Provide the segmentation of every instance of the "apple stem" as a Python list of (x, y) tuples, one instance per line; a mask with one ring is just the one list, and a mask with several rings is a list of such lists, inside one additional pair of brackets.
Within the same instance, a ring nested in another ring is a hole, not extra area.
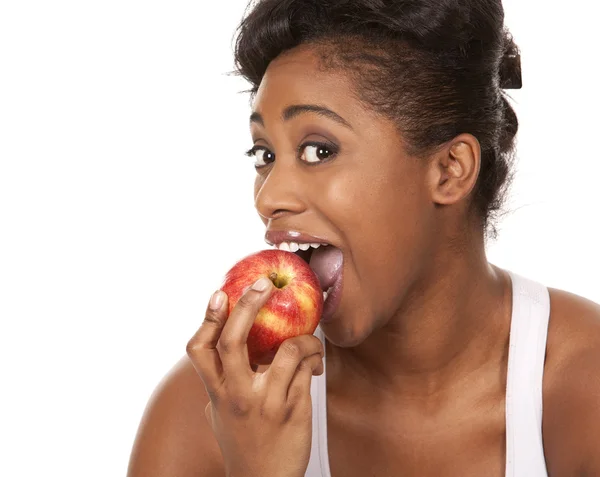
[(280, 279), (276, 272), (272, 272), (269, 276), (269, 278), (277, 288), (283, 288), (286, 284), (284, 280)]

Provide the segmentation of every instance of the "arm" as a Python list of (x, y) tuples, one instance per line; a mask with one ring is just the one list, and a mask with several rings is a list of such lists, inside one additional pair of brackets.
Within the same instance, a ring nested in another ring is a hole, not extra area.
[(557, 361), (545, 394), (543, 423), (546, 457), (549, 475), (553, 477), (585, 477), (600, 476), (600, 305), (578, 298), (578, 304), (571, 309), (577, 313), (567, 320), (566, 330), (562, 336), (571, 343), (570, 350)]
[(188, 356), (184, 356), (172, 369), (156, 388), (147, 405), (136, 436), (130, 459), (127, 477), (225, 477), (223, 461), (219, 447), (204, 413), (205, 408), (209, 401), (204, 385), (190, 362)]

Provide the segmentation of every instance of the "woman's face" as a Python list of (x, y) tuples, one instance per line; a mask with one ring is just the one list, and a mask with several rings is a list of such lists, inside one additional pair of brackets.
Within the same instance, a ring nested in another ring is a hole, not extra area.
[[(323, 238), (343, 252), (343, 287), (340, 304), (332, 320), (322, 326), (329, 340), (339, 346), (356, 346), (375, 329), (384, 326), (401, 306), (408, 289), (416, 280), (431, 254), (434, 225), (434, 206), (426, 186), (427, 162), (408, 155), (392, 122), (377, 115), (356, 99), (349, 79), (339, 71), (323, 72), (316, 57), (309, 47), (299, 47), (279, 57), (270, 64), (255, 98), (253, 112), (259, 113), (265, 125), (251, 121), (251, 134), (255, 145), (264, 147), (255, 156), (259, 165), (255, 185), (255, 205), (268, 230), (294, 230)], [(328, 108), (344, 119), (345, 125), (329, 117), (311, 112), (304, 112), (286, 120), (282, 119), (282, 112), (291, 105), (317, 105)], [(316, 147), (301, 147), (307, 142), (326, 143), (328, 149), (319, 153)]]

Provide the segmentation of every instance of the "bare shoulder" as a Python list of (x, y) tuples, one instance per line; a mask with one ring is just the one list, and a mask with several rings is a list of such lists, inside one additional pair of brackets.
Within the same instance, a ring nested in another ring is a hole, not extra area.
[(598, 447), (600, 440), (600, 305), (580, 296), (564, 291), (550, 288), (551, 309), (544, 380), (544, 402), (543, 425), (544, 446), (550, 475), (600, 475), (600, 461)]
[(128, 477), (164, 477), (177, 475), (179, 477), (221, 477), (225, 475), (221, 453), (204, 413), (209, 400), (203, 383), (186, 355), (178, 361), (157, 386), (147, 405), (138, 430), (129, 462)]

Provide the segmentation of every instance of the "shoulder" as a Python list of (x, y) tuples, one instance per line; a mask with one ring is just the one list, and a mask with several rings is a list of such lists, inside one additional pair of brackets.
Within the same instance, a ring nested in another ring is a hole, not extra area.
[(225, 475), (221, 453), (204, 413), (205, 408), (209, 401), (204, 385), (186, 355), (178, 361), (157, 386), (149, 400), (139, 427), (130, 458), (128, 477), (165, 477), (175, 475), (182, 477), (190, 476), (215, 477)]
[(598, 448), (600, 440), (600, 305), (580, 296), (565, 291), (549, 288), (551, 307), (543, 391), (544, 395), (543, 432), (545, 452), (549, 470), (551, 475), (600, 475), (600, 462)]

